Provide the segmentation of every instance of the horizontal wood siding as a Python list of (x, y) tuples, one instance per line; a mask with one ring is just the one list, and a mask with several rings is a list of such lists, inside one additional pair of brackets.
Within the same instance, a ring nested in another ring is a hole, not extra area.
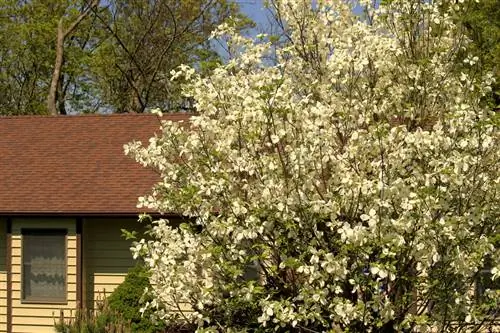
[[(67, 318), (75, 313), (76, 303), (76, 224), (75, 219), (67, 218), (64, 219), (60, 218), (55, 219), (43, 218), (14, 218), (12, 221), (12, 327), (13, 333), (22, 332), (28, 333), (47, 332), (54, 332), (54, 321), (58, 319), (62, 310)], [(67, 249), (67, 302), (64, 304), (45, 304), (23, 303), (22, 299), (22, 239), (21, 228), (42, 228), (67, 229)]]
[(4, 333), (7, 332), (7, 288), (6, 255), (7, 257), (6, 248), (6, 236), (7, 222), (5, 218), (0, 218), (0, 333)]
[(97, 302), (101, 301), (115, 289), (124, 279), (127, 271), (137, 263), (133, 260), (130, 250), (132, 241), (123, 239), (121, 229), (134, 230), (143, 230), (144, 226), (137, 221), (137, 218), (86, 218), (83, 222), (83, 238), (85, 294), (85, 302), (87, 307), (91, 308), (95, 308)]

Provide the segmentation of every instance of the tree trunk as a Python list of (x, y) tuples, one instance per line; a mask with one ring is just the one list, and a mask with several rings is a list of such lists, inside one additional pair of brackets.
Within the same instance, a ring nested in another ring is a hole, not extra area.
[(65, 87), (65, 77), (64, 73), (61, 73), (59, 80), (58, 87), (56, 95), (57, 100), (57, 104), (58, 114), (62, 115), (66, 115), (67, 114), (65, 106), (66, 92), (67, 84)]
[(56, 49), (56, 57), (47, 101), (47, 108), (49, 113), (53, 115), (58, 115), (57, 104), (57, 92), (60, 82), (64, 56), (64, 42), (67, 37), (72, 34), (81, 22), (89, 15), (93, 8), (97, 7), (99, 3), (99, 0), (94, 0), (89, 5), (73, 22), (66, 31), (64, 29), (62, 16), (58, 23)]
[(48, 96), (47, 101), (47, 108), (48, 112), (52, 115), (57, 115), (58, 113), (56, 104), (57, 98), (57, 91), (61, 74), (62, 64), (63, 66), (64, 48), (64, 44), (65, 34), (63, 30), (63, 22), (62, 17), (58, 23), (57, 33), (56, 52), (56, 57)]
[(135, 113), (143, 113), (145, 108), (140, 95), (139, 92), (141, 91), (139, 90), (135, 91), (132, 91), (132, 97), (131, 106), (131, 110)]

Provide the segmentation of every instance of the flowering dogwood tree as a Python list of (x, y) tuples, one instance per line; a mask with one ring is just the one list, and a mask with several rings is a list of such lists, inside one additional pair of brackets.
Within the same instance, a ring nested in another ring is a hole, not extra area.
[[(476, 58), (468, 56), (459, 72), (454, 57), (466, 49), (467, 43), (452, 18), (467, 10), (467, 0), (446, 1), (395, 0), (375, 6), (369, 3), (356, 4), (365, 8), (363, 16), (353, 14), (353, 3), (340, 0), (320, 1), (281, 0), (274, 3), (276, 14), (283, 23), (285, 42), (275, 47), (264, 34), (253, 40), (237, 35), (229, 25), (222, 25), (213, 36), (226, 39), (233, 57), (207, 77), (199, 77), (193, 68), (183, 67), (172, 76), (186, 81), (183, 93), (194, 98), (197, 113), (188, 124), (162, 121), (162, 132), (146, 145), (136, 142), (125, 146), (126, 153), (162, 176), (150, 195), (140, 198), (140, 206), (160, 212), (176, 212), (189, 218), (179, 227), (171, 226), (166, 219), (153, 220), (149, 239), (136, 242), (133, 255), (143, 258), (151, 270), (151, 306), (160, 320), (180, 320), (194, 324), (200, 332), (272, 331), (323, 332), (456, 331), (489, 326), (500, 305), (498, 290), (475, 291), (475, 284), (487, 265), (495, 279), (499, 275), (498, 250), (494, 243), (500, 215), (500, 147), (497, 115), (481, 106), (481, 97), (490, 90), (491, 76), (478, 77)], [(276, 63), (266, 60), (272, 51)]]

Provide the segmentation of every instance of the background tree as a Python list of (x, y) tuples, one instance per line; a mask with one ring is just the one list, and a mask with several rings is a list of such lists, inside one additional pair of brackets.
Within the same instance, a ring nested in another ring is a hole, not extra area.
[(63, 14), (70, 2), (58, 2), (46, 3), (38, 1), (8, 1), (1, 2), (0, 47), (1, 74), (0, 81), (2, 98), (0, 104), (1, 114), (18, 114), (41, 113), (45, 112), (45, 105), (51, 73), (51, 68), (55, 55), (51, 41), (54, 36), (55, 29), (58, 20)]
[[(63, 16), (58, 20), (55, 53), (55, 59), (49, 89), (47, 100), (47, 109), (49, 113), (54, 115), (61, 114), (67, 114), (64, 106), (65, 102), (63, 91), (62, 70), (64, 63), (64, 59), (65, 41), (75, 33), (82, 21), (86, 19), (98, 5), (99, 0), (94, 0), (90, 3), (84, 3), (77, 16), (65, 27)], [(59, 111), (57, 107), (58, 96), (59, 94)]]
[(486, 0), (469, 4), (466, 14), (458, 17), (458, 21), (463, 25), (468, 36), (473, 41), (469, 48), (479, 59), (476, 64), (479, 71), (483, 72), (492, 71), (496, 80), (492, 92), (488, 97), (492, 107), (496, 109), (500, 109), (500, 2), (492, 0)]
[(2, 0), (0, 4), (1, 35), (0, 40), (0, 85), (1, 91), (0, 114), (27, 114), (107, 111), (130, 112), (142, 112), (148, 108), (159, 106), (179, 109), (180, 98), (176, 86), (168, 80), (169, 72), (181, 63), (189, 63), (202, 70), (206, 65), (217, 61), (218, 55), (208, 40), (212, 29), (231, 16), (242, 28), (248, 26), (249, 21), (242, 16), (236, 3), (226, 0), (156, 1), (110, 1), (104, 2), (81, 0), (49, 1), (34, 0), (30, 1)]
[[(235, 20), (244, 18), (238, 12), (238, 5), (232, 1), (220, 0), (160, 1), (118, 1), (110, 1), (108, 11), (98, 15), (109, 36), (100, 49), (93, 65), (94, 74), (104, 102), (118, 112), (143, 112), (146, 108), (159, 107), (170, 110), (179, 108), (179, 93), (169, 79), (170, 71), (185, 62), (200, 67), (203, 63), (218, 60), (217, 54), (209, 42), (210, 32), (230, 17)], [(240, 27), (245, 26), (249, 21), (242, 20)]]
[[(276, 0), (275, 7), (284, 24), (287, 42), (275, 49), (276, 63), (272, 66), (265, 60), (273, 45), (262, 35), (255, 41), (240, 36), (229, 25), (223, 25), (218, 35), (227, 36), (235, 57), (204, 78), (186, 65), (173, 75), (187, 80), (183, 93), (194, 98), (198, 115), (192, 118), (190, 126), (164, 121), (162, 135), (152, 138), (148, 147), (134, 142), (125, 149), (141, 163), (158, 171), (162, 180), (139, 202), (146, 208), (163, 212), (178, 212), (190, 218), (179, 228), (172, 228), (164, 218), (152, 223), (151, 238), (135, 244), (134, 255), (143, 258), (150, 269), (153, 301), (148, 304), (163, 319), (195, 322), (199, 332), (233, 331), (280, 332), (449, 332), (490, 328), (499, 312), (500, 291), (488, 290), (478, 296), (473, 289), (487, 263), (494, 278), (498, 278), (500, 255), (492, 236), (498, 235), (500, 166), (499, 118), (480, 101), (491, 91), (492, 74), (478, 75), (471, 55), (458, 72), (457, 61), (467, 43), (453, 18), (465, 7), (448, 6), (454, 2), (397, 0), (376, 8), (362, 1), (367, 16), (354, 15), (351, 1), (332, 0), (319, 2)], [(247, 279), (250, 266), (258, 269), (259, 279)], [(188, 302), (194, 312), (181, 312), (183, 302)]]

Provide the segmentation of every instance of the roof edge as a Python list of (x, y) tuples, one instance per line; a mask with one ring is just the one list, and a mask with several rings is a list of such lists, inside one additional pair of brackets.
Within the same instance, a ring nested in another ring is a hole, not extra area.
[(181, 217), (181, 214), (173, 213), (168, 213), (160, 214), (162, 213), (144, 212), (53, 212), (47, 211), (49, 212), (0, 212), (0, 217), (137, 217), (142, 214), (146, 214), (155, 217)]
[(62, 119), (66, 118), (70, 119), (75, 118), (105, 118), (128, 117), (154, 117), (165, 120), (172, 119), (183, 119), (187, 120), (197, 114), (193, 113), (188, 113), (177, 112), (173, 113), (165, 113), (160, 117), (159, 115), (151, 113), (121, 113), (99, 114), (95, 113), (89, 114), (81, 114), (59, 115), (47, 115), (43, 114), (31, 115), (0, 115), (0, 119), (16, 119), (39, 118), (55, 118)]

